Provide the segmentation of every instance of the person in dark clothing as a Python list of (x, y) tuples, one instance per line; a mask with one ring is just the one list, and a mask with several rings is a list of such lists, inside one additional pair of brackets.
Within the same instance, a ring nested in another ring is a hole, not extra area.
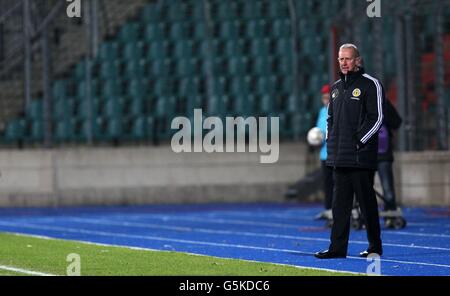
[(378, 173), (383, 191), (385, 205), (384, 206), (384, 211), (396, 211), (397, 207), (392, 166), (394, 160), (393, 153), (393, 131), (398, 129), (402, 123), (402, 119), (395, 108), (389, 100), (386, 100), (384, 112), (384, 121), (379, 131), (378, 159)]
[(377, 169), (378, 131), (383, 121), (384, 90), (382, 84), (375, 78), (365, 73), (363, 68), (358, 65), (360, 57), (357, 47), (352, 44), (345, 44), (340, 47), (338, 57), (340, 69), (340, 79), (334, 83), (331, 89), (331, 99), (328, 110), (327, 131), (327, 165), (334, 168), (334, 192), (332, 208), (333, 222), (330, 238), (331, 242), (328, 250), (315, 253), (315, 257), (320, 259), (339, 258), (345, 258), (347, 254), (350, 226), (350, 218), (354, 196), (356, 196), (366, 221), (366, 228), (369, 245), (366, 251), (360, 253), (360, 257), (367, 257), (372, 252), (382, 256), (382, 247), (378, 208), (375, 192), (373, 187), (375, 170)]

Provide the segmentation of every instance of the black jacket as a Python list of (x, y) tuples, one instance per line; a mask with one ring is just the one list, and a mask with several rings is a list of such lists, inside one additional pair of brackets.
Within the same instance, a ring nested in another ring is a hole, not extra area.
[(383, 123), (386, 127), (388, 131), (388, 146), (386, 151), (381, 153), (382, 152), (378, 151), (378, 162), (384, 161), (388, 161), (392, 162), (394, 160), (393, 153), (393, 131), (398, 129), (401, 125), (402, 121), (401, 117), (395, 108), (389, 100), (386, 100), (383, 116), (384, 119)]
[(383, 87), (379, 81), (371, 76), (364, 73), (362, 68), (356, 72), (350, 72), (346, 75), (340, 73), (341, 79), (335, 82), (331, 89), (331, 100), (328, 108), (327, 131), (327, 165), (335, 167), (347, 167), (373, 169), (377, 169), (378, 135), (377, 133), (383, 121), (384, 92)]

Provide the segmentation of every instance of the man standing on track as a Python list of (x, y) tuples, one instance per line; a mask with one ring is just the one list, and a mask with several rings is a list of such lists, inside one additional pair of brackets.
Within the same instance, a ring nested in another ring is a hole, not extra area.
[(382, 256), (382, 247), (378, 208), (375, 192), (373, 188), (374, 174), (377, 167), (378, 131), (383, 121), (384, 90), (382, 85), (376, 78), (364, 73), (364, 69), (358, 66), (360, 58), (359, 52), (356, 46), (352, 44), (344, 44), (339, 48), (338, 59), (340, 70), (340, 79), (334, 83), (331, 89), (331, 101), (328, 108), (327, 131), (327, 165), (333, 167), (335, 182), (332, 212), (334, 221), (331, 232), (331, 243), (328, 250), (316, 253), (315, 257), (320, 259), (339, 258), (345, 258), (347, 254), (350, 226), (350, 218), (354, 196), (356, 196), (366, 221), (366, 227), (369, 244), (368, 249), (359, 255), (366, 258), (371, 252)]

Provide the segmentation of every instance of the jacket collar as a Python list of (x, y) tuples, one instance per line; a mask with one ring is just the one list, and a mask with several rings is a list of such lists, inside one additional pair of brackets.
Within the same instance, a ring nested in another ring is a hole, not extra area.
[(358, 67), (360, 68), (356, 71), (349, 71), (347, 75), (345, 75), (341, 72), (339, 72), (339, 76), (341, 77), (341, 81), (345, 82), (344, 83), (345, 88), (353, 83), (354, 81), (365, 73), (363, 67)]

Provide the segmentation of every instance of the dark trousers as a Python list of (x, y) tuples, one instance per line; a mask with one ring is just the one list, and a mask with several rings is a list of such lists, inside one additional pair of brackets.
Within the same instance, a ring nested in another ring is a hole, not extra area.
[(385, 204), (384, 209), (387, 210), (396, 210), (397, 206), (396, 201), (393, 172), (392, 167), (392, 162), (388, 161), (382, 161), (378, 163), (378, 173), (383, 191), (384, 200)]
[(334, 183), (333, 176), (333, 168), (331, 167), (326, 166), (326, 161), (321, 161), (321, 166), (323, 181), (323, 188), (325, 196), (324, 203), (324, 207), (327, 211), (328, 210), (332, 208), (333, 192)]
[(366, 228), (369, 245), (368, 250), (373, 252), (382, 253), (382, 248), (378, 208), (375, 192), (373, 188), (374, 176), (375, 171), (365, 169), (347, 168), (334, 168), (334, 194), (332, 210), (333, 214), (333, 224), (331, 234), (331, 242), (329, 250), (340, 254), (347, 254), (348, 244), (350, 229), (350, 220), (354, 196), (356, 197), (366, 221)]

